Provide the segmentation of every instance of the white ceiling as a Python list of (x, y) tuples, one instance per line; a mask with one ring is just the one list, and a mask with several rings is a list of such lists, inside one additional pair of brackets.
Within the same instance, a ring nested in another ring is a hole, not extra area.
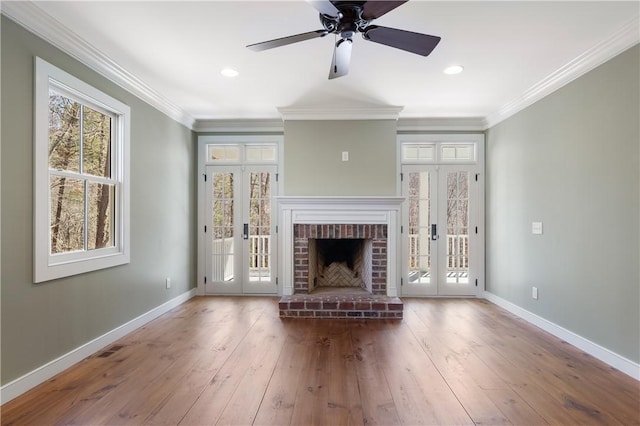
[[(637, 41), (639, 3), (635, 1), (617, 2), (544, 1), (491, 2), (429, 1), (412, 0), (376, 20), (375, 24), (440, 36), (442, 40), (430, 56), (423, 57), (354, 37), (350, 75), (333, 80), (327, 80), (334, 41), (333, 35), (260, 52), (252, 52), (245, 45), (322, 28), (315, 9), (303, 1), (157, 1), (135, 2), (90, 1), (36, 2), (39, 8), (76, 35), (178, 111), (196, 120), (279, 118), (278, 107), (333, 109), (394, 106), (401, 107), (400, 118), (476, 117), (487, 118), (526, 104), (528, 93), (544, 94), (547, 85), (562, 80), (564, 72), (580, 73), (596, 65), (589, 55), (600, 55), (594, 60), (602, 62), (620, 50), (619, 38), (624, 37), (623, 49)], [(443, 74), (443, 69), (450, 64), (461, 64), (466, 70), (454, 77)], [(219, 71), (226, 67), (235, 68), (241, 74), (234, 78), (223, 77)]]

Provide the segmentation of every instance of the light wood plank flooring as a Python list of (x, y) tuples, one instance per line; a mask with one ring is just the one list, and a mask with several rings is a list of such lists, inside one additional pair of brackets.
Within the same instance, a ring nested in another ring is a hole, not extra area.
[(33, 390), (2, 406), (2, 425), (88, 424), (279, 425), (379, 425), (524, 424), (629, 425), (640, 424), (640, 383), (486, 301), (467, 299), (405, 299), (404, 321), (375, 320), (278, 319), (277, 298), (201, 297), (187, 302)]

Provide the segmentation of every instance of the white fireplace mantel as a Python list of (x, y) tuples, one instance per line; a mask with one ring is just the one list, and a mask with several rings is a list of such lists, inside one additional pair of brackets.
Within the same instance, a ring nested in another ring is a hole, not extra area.
[(400, 207), (405, 197), (388, 196), (281, 196), (276, 198), (278, 207), (280, 230), (278, 234), (279, 271), (278, 275), (282, 278), (281, 295), (292, 295), (294, 288), (294, 273), (293, 256), (294, 236), (293, 232), (294, 224), (387, 224), (387, 296), (397, 297), (398, 293), (397, 284), (400, 279), (398, 266), (400, 257), (399, 246)]

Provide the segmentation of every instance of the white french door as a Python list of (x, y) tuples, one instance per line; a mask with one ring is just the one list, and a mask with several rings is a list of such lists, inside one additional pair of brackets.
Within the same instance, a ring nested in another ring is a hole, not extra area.
[(205, 294), (277, 294), (276, 271), (276, 255), (275, 220), (272, 215), (277, 188), (276, 179), (276, 166), (268, 165), (219, 165), (206, 167), (205, 196), (206, 209), (205, 218), (205, 255), (206, 273)]
[(402, 294), (406, 296), (465, 296), (476, 295), (477, 291), (476, 287), (481, 265), (479, 264), (481, 245), (478, 232), (479, 220), (479, 188), (475, 166), (453, 165), (402, 165), (402, 192), (405, 199), (403, 210), (403, 243)]

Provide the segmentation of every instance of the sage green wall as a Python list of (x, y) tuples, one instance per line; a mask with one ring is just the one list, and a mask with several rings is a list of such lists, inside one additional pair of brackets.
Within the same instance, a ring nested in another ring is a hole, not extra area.
[[(486, 254), (486, 278), (488, 291), (637, 363), (640, 359), (639, 192), (639, 115), (639, 49), (637, 45), (491, 129), (487, 132)], [(531, 235), (532, 221), (543, 221), (543, 235)], [(539, 300), (532, 300), (532, 285), (539, 288)]]
[[(185, 292), (195, 286), (195, 138), (191, 131), (2, 16), (1, 26), (1, 151), (2, 258), (1, 263), (1, 383), (5, 384), (37, 368)], [(34, 56), (38, 56), (131, 106), (131, 262), (127, 265), (33, 285), (33, 226), (32, 222), (33, 208), (33, 145), (32, 138), (33, 116), (33, 78)], [(165, 277), (172, 277), (172, 289), (165, 289)]]
[[(297, 120), (284, 122), (284, 195), (319, 196), (396, 196), (396, 120), (328, 120), (316, 121)], [(342, 162), (342, 151), (349, 151), (349, 161)]]

